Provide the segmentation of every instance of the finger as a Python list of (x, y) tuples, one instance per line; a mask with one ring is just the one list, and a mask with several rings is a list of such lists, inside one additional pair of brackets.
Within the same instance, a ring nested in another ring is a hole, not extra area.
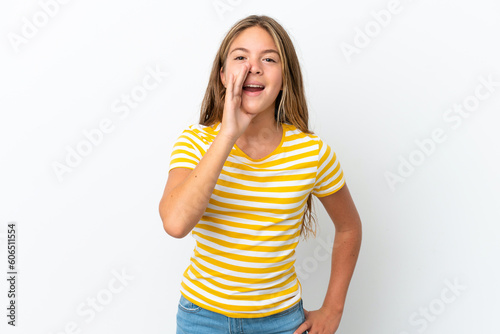
[(234, 92), (235, 96), (240, 96), (242, 92), (243, 84), (245, 80), (248, 73), (248, 64), (245, 63), (240, 70), (240, 71), (237, 76), (237, 79), (236, 79)]
[(226, 97), (228, 100), (232, 100), (233, 96), (233, 77), (232, 73), (229, 73), (229, 75), (227, 87)]
[(293, 334), (301, 334), (305, 332), (309, 327), (306, 323), (302, 323), (295, 331)]

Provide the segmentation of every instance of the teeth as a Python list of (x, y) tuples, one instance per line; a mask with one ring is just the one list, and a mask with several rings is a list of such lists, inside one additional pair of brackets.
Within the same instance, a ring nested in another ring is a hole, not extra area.
[(264, 86), (260, 85), (246, 85), (243, 87), (251, 87), (260, 88), (264, 88)]

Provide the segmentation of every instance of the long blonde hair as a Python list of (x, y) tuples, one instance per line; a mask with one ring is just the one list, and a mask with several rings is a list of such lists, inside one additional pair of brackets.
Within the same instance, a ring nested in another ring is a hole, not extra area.
[[(304, 133), (314, 134), (308, 127), (308, 110), (304, 90), (302, 75), (297, 55), (291, 39), (283, 27), (276, 21), (270, 17), (263, 15), (251, 15), (237, 22), (228, 32), (221, 44), (214, 60), (205, 95), (202, 102), (199, 123), (206, 126), (211, 126), (217, 122), (222, 122), (224, 106), (225, 88), (220, 78), (220, 69), (225, 69), (225, 65), (230, 46), (236, 37), (247, 28), (258, 26), (266, 30), (272, 37), (280, 55), (282, 67), (283, 88), (277, 96), (275, 104), (275, 119), (278, 124), (288, 123), (293, 125)], [(312, 209), (312, 194), (309, 194), (304, 213), (302, 227), (300, 233), (306, 240), (309, 232), (316, 236), (316, 230), (310, 226), (316, 223), (316, 218)]]

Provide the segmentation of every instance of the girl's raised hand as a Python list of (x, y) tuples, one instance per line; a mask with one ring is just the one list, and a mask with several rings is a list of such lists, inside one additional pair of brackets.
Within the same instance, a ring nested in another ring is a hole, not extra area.
[(243, 84), (247, 76), (249, 68), (249, 64), (245, 63), (241, 67), (240, 72), (236, 76), (232, 73), (229, 73), (225, 97), (225, 101), (221, 128), (220, 132), (236, 141), (246, 129), (251, 121), (257, 114), (249, 114), (241, 110)]

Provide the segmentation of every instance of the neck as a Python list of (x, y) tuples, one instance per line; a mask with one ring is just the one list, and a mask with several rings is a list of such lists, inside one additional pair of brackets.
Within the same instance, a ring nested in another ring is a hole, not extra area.
[(263, 143), (269, 141), (277, 136), (281, 135), (281, 125), (277, 123), (274, 117), (274, 109), (273, 113), (261, 114), (252, 119), (252, 120), (245, 131), (240, 137), (240, 142), (244, 142)]

